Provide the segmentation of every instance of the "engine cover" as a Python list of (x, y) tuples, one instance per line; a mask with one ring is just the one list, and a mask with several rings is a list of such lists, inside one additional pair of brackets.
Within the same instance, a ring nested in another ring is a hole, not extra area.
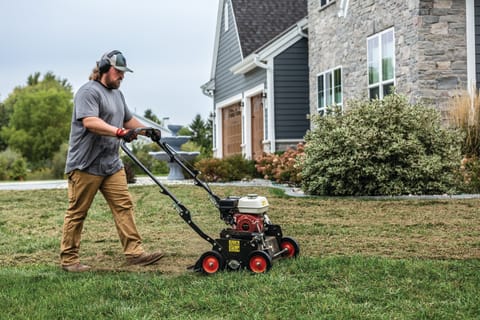
[(240, 213), (255, 214), (261, 214), (267, 212), (268, 207), (269, 205), (268, 201), (265, 197), (256, 195), (257, 194), (249, 194), (248, 196), (239, 198), (238, 201), (238, 210)]
[(239, 213), (241, 214), (234, 214), (235, 225), (234, 226), (234, 230), (246, 232), (263, 232), (264, 228), (264, 219), (263, 215), (255, 214), (245, 214)]

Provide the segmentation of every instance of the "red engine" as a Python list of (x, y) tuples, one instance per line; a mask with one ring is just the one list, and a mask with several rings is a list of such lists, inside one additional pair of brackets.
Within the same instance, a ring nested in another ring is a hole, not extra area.
[(248, 232), (263, 232), (264, 228), (264, 218), (263, 214), (250, 214), (238, 213), (233, 215), (235, 223), (234, 230)]

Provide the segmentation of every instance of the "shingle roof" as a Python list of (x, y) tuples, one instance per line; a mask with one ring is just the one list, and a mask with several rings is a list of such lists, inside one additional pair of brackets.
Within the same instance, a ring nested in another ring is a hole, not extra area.
[(236, 23), (242, 49), (243, 57), (247, 56), (257, 49), (306, 16), (307, 16), (307, 0), (231, 0)]

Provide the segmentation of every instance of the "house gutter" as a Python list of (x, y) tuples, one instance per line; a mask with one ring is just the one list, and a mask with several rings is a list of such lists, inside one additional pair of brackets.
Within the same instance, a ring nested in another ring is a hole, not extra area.
[(297, 29), (297, 33), (301, 36), (305, 38), (308, 38), (308, 34), (306, 34), (303, 30), (304, 26), (303, 26), (299, 23), (297, 23), (296, 26)]
[(213, 79), (208, 82), (204, 84), (200, 87), (203, 94), (208, 97), (213, 98), (215, 87), (215, 82)]
[(261, 62), (258, 54), (255, 54), (254, 56), (253, 63), (257, 66), (264, 69), (268, 69), (268, 65), (264, 63)]

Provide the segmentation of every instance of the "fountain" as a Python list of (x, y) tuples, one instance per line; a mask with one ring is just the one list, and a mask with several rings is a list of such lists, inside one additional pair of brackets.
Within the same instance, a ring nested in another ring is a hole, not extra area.
[[(192, 152), (186, 152), (180, 150), (181, 145), (187, 142), (192, 137), (188, 136), (178, 136), (177, 133), (183, 127), (180, 125), (167, 125), (168, 129), (172, 132), (172, 136), (168, 137), (162, 137), (161, 141), (169, 145), (178, 154), (180, 158), (188, 162), (192, 161), (199, 153), (198, 151)], [(182, 168), (175, 162), (163, 151), (157, 152), (149, 152), (149, 154), (158, 160), (162, 161), (166, 161), (169, 167), (169, 174), (166, 180), (183, 180), (185, 179)]]

